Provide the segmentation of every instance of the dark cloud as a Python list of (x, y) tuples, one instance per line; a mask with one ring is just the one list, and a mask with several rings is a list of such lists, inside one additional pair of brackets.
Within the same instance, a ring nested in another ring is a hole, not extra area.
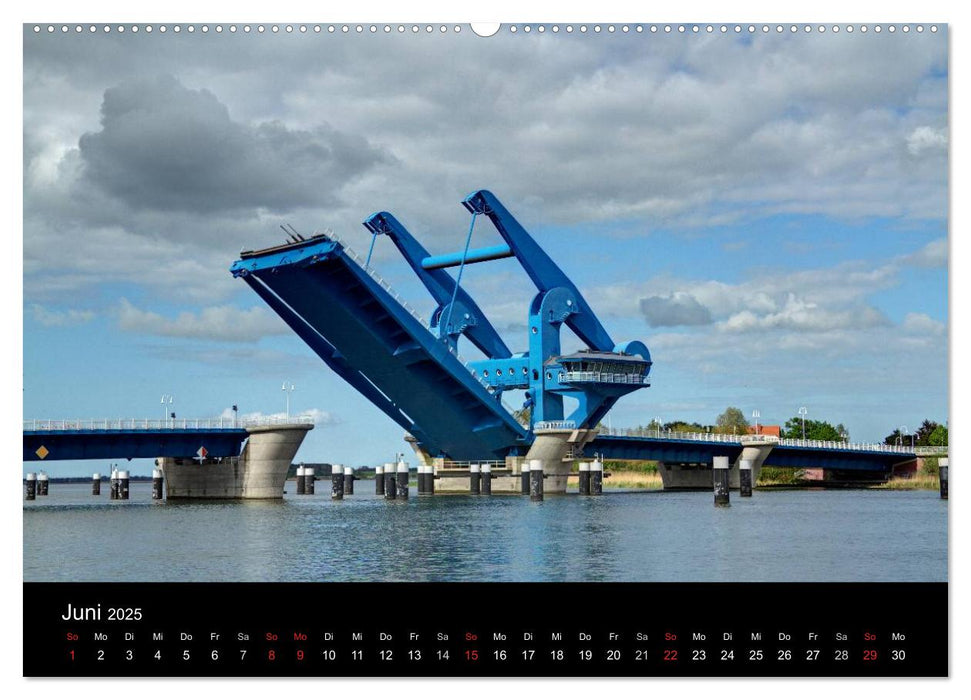
[(392, 160), (389, 155), (369, 144), (362, 136), (342, 133), (324, 123), (310, 130), (291, 129), (279, 122), (265, 122), (253, 126), (233, 121), (226, 106), (209, 90), (191, 90), (169, 75), (125, 84), (105, 90), (101, 113), (101, 131), (82, 135), (79, 142), (84, 178), (134, 209), (174, 210), (201, 213), (261, 209), (278, 212), (300, 207), (333, 205), (338, 202), (342, 187), (378, 164)]
[(712, 323), (712, 316), (710, 310), (704, 306), (693, 296), (687, 293), (677, 293), (667, 296), (653, 296), (640, 299), (640, 309), (649, 324), (654, 327), (675, 326), (688, 326), (707, 325)]

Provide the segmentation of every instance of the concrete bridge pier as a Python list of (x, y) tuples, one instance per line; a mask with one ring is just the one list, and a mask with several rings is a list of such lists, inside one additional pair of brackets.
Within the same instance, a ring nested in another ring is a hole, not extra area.
[(731, 468), (729, 476), (729, 485), (731, 489), (740, 489), (740, 467), (743, 460), (748, 461), (751, 465), (751, 482), (753, 486), (757, 483), (762, 466), (771, 451), (778, 443), (778, 438), (771, 436), (751, 436), (742, 438), (743, 449)]
[(525, 457), (526, 461), (539, 460), (542, 464), (544, 479), (543, 492), (547, 494), (552, 493), (565, 493), (573, 460), (565, 458), (572, 448), (576, 452), (597, 436), (597, 429), (548, 428), (534, 430), (535, 439)]
[[(673, 464), (663, 463), (659, 468), (664, 490), (710, 490), (713, 486), (713, 464)], [(762, 465), (774, 446), (778, 444), (778, 438), (773, 436), (753, 435), (740, 438), (742, 448), (738, 456), (731, 465), (729, 471), (729, 489), (740, 490), (740, 466), (742, 459), (751, 463), (751, 477), (753, 485), (757, 482)]]
[(248, 438), (239, 458), (231, 458), (212, 463), (200, 463), (196, 459), (163, 457), (159, 460), (165, 475), (166, 499), (281, 499), (287, 474), (295, 455), (312, 425), (304, 423), (285, 424), (247, 427)]

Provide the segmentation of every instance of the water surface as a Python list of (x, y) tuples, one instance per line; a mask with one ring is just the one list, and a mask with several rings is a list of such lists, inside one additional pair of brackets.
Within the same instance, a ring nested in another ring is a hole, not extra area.
[(50, 495), (24, 504), (24, 580), (31, 581), (947, 581), (947, 504), (932, 491), (768, 490), (743, 499), (733, 492), (731, 508), (714, 508), (710, 492), (607, 492), (601, 497), (549, 496), (540, 504), (518, 496), (436, 496), (389, 502), (373, 494), (373, 481), (356, 484), (357, 495), (333, 502), (326, 487), (313, 497), (289, 494), (281, 501), (199, 502), (152, 502), (149, 483), (132, 483), (130, 501), (108, 501), (106, 484), (100, 497), (91, 496), (88, 484), (51, 484)]

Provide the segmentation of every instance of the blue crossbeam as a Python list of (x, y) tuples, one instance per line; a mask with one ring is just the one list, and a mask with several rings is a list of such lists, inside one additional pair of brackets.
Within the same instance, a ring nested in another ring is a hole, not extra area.
[[(488, 261), (512, 257), (516, 255), (507, 244), (470, 250), (465, 257), (466, 264)], [(422, 260), (422, 267), (427, 270), (439, 269), (459, 266), (463, 259), (463, 252), (456, 252), (435, 256), (428, 256)]]
[(33, 430), (23, 432), (23, 462), (40, 461), (101, 459), (123, 459), (169, 457), (195, 457), (202, 447), (210, 457), (238, 456), (248, 433), (244, 428), (208, 429), (134, 429), (112, 430)]

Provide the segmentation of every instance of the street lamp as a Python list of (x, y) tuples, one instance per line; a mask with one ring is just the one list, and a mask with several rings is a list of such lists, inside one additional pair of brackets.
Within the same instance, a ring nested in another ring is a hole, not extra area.
[(903, 437), (909, 434), (907, 426), (901, 426), (899, 430), (898, 439), (898, 444), (903, 446)]
[(286, 418), (289, 419), (290, 415), (290, 395), (295, 388), (295, 387), (292, 383), (284, 382), (282, 386), (282, 390), (286, 396)]
[(655, 416), (654, 420), (655, 420), (657, 436), (658, 438), (660, 437), (661, 421), (661, 417), (657, 416)]
[(168, 417), (169, 410), (166, 409), (166, 404), (168, 404), (170, 409), (175, 397), (172, 395), (163, 394), (160, 401), (162, 409), (163, 421), (163, 426)]
[(759, 426), (760, 410), (752, 410), (752, 416), (755, 421), (755, 433), (756, 435), (760, 434), (759, 430)]
[(802, 439), (804, 440), (806, 439), (805, 430), (805, 418), (808, 412), (807, 407), (800, 407), (798, 410), (799, 415), (802, 417)]

